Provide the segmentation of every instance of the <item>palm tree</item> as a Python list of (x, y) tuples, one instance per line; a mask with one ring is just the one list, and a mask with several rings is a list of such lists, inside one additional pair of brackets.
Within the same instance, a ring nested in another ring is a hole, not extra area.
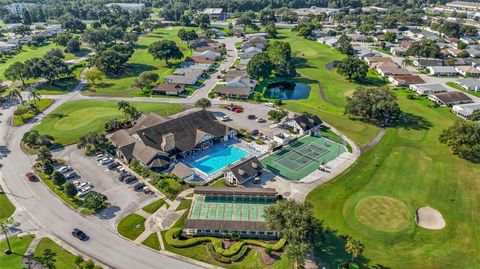
[(35, 103), (35, 99), (37, 101), (39, 101), (41, 100), (41, 96), (38, 92), (38, 91), (34, 89), (35, 90), (30, 91), (28, 98), (30, 101), (31, 102)]
[(351, 237), (347, 237), (346, 241), (345, 250), (348, 253), (352, 255), (352, 257), (351, 261), (354, 262), (355, 258), (356, 258), (359, 256), (363, 249), (363, 245), (359, 242), (361, 241), (356, 240)]
[(413, 60), (409, 57), (405, 57), (402, 62), (402, 66), (406, 67), (407, 66), (412, 66), (413, 64)]
[(117, 103), (117, 105), (118, 109), (124, 113), (125, 115), (126, 118), (128, 113), (127, 114), (128, 107), (131, 105), (126, 101), (123, 100)]
[[(17, 108), (23, 101), (23, 98), (19, 90), (15, 88), (7, 95), (7, 99), (9, 100), (16, 101)], [(18, 102), (19, 101), (21, 102)]]

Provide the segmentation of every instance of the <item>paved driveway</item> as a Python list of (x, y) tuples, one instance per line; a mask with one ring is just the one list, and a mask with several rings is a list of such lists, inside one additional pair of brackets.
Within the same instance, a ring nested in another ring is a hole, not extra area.
[(109, 220), (114, 224), (122, 214), (122, 213), (131, 211), (155, 199), (156, 195), (139, 192), (133, 190), (133, 184), (127, 184), (120, 182), (117, 178), (118, 173), (107, 169), (106, 166), (101, 165), (96, 161), (94, 157), (87, 157), (83, 155), (81, 150), (77, 149), (76, 146), (68, 146), (63, 150), (55, 154), (57, 156), (69, 162), (69, 163), (77, 172), (81, 176), (80, 181), (90, 181), (93, 186), (95, 191), (105, 194), (107, 196), (111, 206), (101, 212), (97, 216), (101, 219)]

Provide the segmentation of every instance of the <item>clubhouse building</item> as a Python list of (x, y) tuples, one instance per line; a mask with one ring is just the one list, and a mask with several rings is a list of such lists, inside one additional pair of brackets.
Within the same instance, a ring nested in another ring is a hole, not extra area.
[(109, 138), (113, 145), (117, 147), (117, 157), (128, 163), (132, 160), (135, 159), (148, 168), (161, 171), (172, 168), (179, 159), (192, 155), (197, 152), (208, 148), (217, 143), (226, 141), (237, 138), (237, 131), (219, 122), (211, 112), (201, 109), (192, 109), (177, 114), (173, 116), (160, 116), (153, 113), (145, 114), (140, 117), (130, 129), (122, 129), (113, 133)]
[(224, 234), (237, 234), (243, 238), (257, 238), (274, 239), (279, 237), (279, 232), (268, 229), (265, 221), (264, 214), (265, 208), (276, 202), (277, 194), (275, 190), (270, 188), (242, 188), (220, 187), (195, 187), (193, 202), (183, 228), (184, 234), (192, 236), (221, 236)]

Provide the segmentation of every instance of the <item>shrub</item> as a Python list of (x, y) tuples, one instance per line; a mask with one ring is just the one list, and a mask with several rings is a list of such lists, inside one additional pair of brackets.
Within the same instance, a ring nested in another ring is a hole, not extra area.
[(173, 233), (173, 238), (177, 239), (178, 238), (181, 236), (182, 232), (182, 230), (180, 229), (176, 229)]
[(270, 247), (266, 247), (268, 248), (265, 248), (265, 253), (269, 255), (272, 253), (272, 249)]
[(221, 254), (226, 257), (230, 257), (238, 253), (245, 244), (245, 242), (243, 241), (236, 241), (231, 247), (227, 249), (222, 251)]
[(215, 250), (213, 245), (212, 243), (208, 243), (206, 247), (207, 247), (207, 249), (210, 254), (214, 259), (223, 263), (230, 263), (231, 261), (231, 259), (227, 257), (225, 257), (220, 254)]
[(408, 94), (407, 96), (407, 100), (408, 99), (412, 100), (416, 98), (415, 97), (413, 94)]
[(250, 248), (246, 245), (244, 245), (237, 254), (233, 255), (230, 259), (231, 259), (231, 261), (235, 262), (239, 260), (246, 254), (249, 249)]

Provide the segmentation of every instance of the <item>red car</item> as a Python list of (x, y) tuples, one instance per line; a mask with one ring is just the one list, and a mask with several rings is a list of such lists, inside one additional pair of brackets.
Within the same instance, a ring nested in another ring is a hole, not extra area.
[(33, 172), (28, 172), (26, 175), (27, 179), (30, 181), (35, 181), (36, 179), (36, 177)]
[(237, 108), (233, 111), (237, 113), (242, 113), (243, 111), (243, 109), (241, 108)]

